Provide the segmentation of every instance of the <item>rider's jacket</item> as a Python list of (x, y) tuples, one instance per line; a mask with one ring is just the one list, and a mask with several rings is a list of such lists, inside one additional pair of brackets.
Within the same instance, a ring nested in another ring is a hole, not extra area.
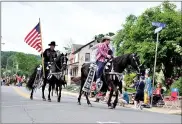
[(107, 57), (109, 49), (110, 49), (109, 46), (104, 43), (99, 43), (97, 46), (96, 60), (103, 62), (104, 62), (106, 57)]
[(54, 60), (57, 56), (57, 54), (55, 50), (52, 50), (49, 48), (45, 50), (43, 54), (44, 59), (44, 63), (51, 62), (55, 61)]

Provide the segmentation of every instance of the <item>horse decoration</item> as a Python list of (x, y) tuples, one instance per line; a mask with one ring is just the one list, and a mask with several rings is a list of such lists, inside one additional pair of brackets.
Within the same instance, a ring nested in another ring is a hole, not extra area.
[(48, 101), (51, 101), (50, 96), (51, 87), (53, 89), (54, 89), (56, 84), (57, 89), (58, 87), (59, 89), (59, 93), (58, 100), (56, 101), (60, 102), (61, 95), (62, 85), (65, 85), (66, 82), (63, 80), (65, 75), (65, 73), (64, 73), (67, 67), (67, 63), (68, 59), (67, 58), (67, 54), (63, 54), (58, 55), (54, 62), (48, 62), (46, 67), (45, 68), (45, 78), (43, 78), (43, 69), (41, 65), (37, 66), (34, 70), (33, 74), (31, 75), (29, 80), (26, 86), (29, 90), (31, 90), (30, 98), (32, 101), (33, 97), (33, 93), (36, 88), (38, 88), (42, 87), (42, 98), (44, 101), (46, 100), (44, 95), (44, 91), (47, 83), (49, 84), (49, 89), (48, 87), (49, 92), (48, 97)]
[[(142, 67), (143, 67), (140, 63), (139, 58), (136, 54), (131, 53), (133, 54), (127, 54), (113, 58), (109, 60), (107, 60), (101, 78), (102, 82), (103, 80), (103, 85), (101, 89), (102, 92), (107, 92), (107, 89), (108, 91), (111, 86), (110, 95), (107, 103), (109, 108), (111, 108), (111, 109), (116, 107), (118, 100), (118, 89), (122, 94), (122, 73), (129, 65), (133, 67), (132, 68), (136, 70), (138, 74), (138, 76), (141, 75), (140, 73), (144, 74), (143, 73)], [(91, 106), (92, 106), (88, 98), (88, 93), (89, 95), (91, 85), (93, 85), (89, 82), (93, 81), (91, 82), (95, 81), (95, 74), (93, 70), (97, 68), (96, 67), (89, 63), (85, 63), (82, 65), (81, 72), (81, 86), (78, 99), (78, 104), (81, 105), (81, 102), (80, 102), (82, 94), (85, 93), (86, 98), (87, 100), (87, 104)], [(110, 103), (114, 92), (115, 92), (116, 96), (116, 97), (113, 104)], [(89, 73), (93, 73), (91, 74), (94, 75), (92, 78), (88, 77)], [(85, 84), (86, 83), (88, 84)], [(117, 88), (118, 87), (120, 88)]]

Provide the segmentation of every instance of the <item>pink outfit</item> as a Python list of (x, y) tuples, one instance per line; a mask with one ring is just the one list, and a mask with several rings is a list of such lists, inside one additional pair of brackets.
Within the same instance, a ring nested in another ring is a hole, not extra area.
[(96, 58), (98, 61), (104, 62), (106, 57), (107, 57), (109, 49), (109, 47), (110, 46), (106, 45), (106, 43), (100, 43), (97, 45), (97, 49)]

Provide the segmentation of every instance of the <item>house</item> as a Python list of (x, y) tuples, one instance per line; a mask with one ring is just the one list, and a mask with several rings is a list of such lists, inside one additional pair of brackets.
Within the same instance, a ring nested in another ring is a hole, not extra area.
[(67, 69), (68, 73), (67, 72), (68, 76), (68, 85), (71, 84), (71, 79), (74, 77), (81, 77), (81, 68), (84, 63), (88, 63), (92, 60), (93, 60), (95, 54), (94, 54), (92, 49), (90, 48), (98, 43), (96, 42), (98, 41), (94, 40), (84, 45), (74, 44), (72, 46), (72, 53), (68, 55), (69, 59), (68, 64), (68, 71)]
[[(72, 53), (71, 53), (67, 56), (69, 57), (67, 73), (68, 77), (67, 78), (68, 85), (71, 84), (71, 80), (73, 77), (78, 79), (79, 79), (80, 76), (81, 78), (81, 68), (84, 63), (89, 63), (95, 61), (95, 54), (96, 50), (97, 49), (93, 50), (91, 48), (98, 43), (97, 39), (92, 41), (84, 45), (77, 44), (73, 44), (72, 47)], [(114, 53), (114, 51), (113, 47), (114, 48), (110, 43), (110, 47), (113, 51)]]

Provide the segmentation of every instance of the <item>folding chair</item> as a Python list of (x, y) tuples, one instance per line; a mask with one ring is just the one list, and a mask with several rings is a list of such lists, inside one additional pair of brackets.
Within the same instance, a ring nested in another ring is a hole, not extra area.
[(178, 99), (179, 101), (178, 96), (179, 93), (177, 88), (172, 88), (171, 92), (171, 96), (168, 98), (164, 98), (164, 103), (166, 104), (163, 106), (169, 108), (170, 111), (173, 107), (177, 109), (178, 109), (178, 104), (177, 106), (178, 102)]

